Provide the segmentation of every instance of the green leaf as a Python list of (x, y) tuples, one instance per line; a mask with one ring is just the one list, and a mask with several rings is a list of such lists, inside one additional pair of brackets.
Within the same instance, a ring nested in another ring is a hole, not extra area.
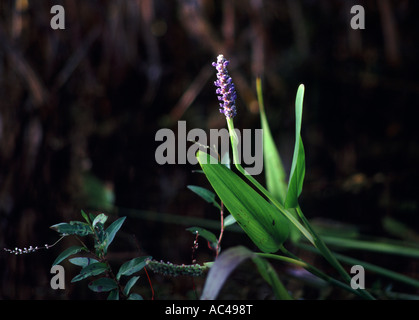
[(125, 286), (124, 291), (123, 291), (126, 296), (128, 296), (129, 293), (131, 289), (135, 284), (136, 282), (140, 277), (139, 276), (135, 276), (133, 277), (129, 280)]
[(143, 297), (140, 295), (136, 293), (131, 293), (127, 299), (128, 300), (143, 300)]
[(95, 224), (101, 223), (99, 224), (104, 224), (108, 218), (108, 216), (102, 213), (100, 214), (98, 214), (95, 218), (92, 223), (92, 226), (94, 227), (97, 225)]
[(124, 222), (126, 218), (127, 217), (121, 217), (112, 223), (106, 230), (107, 237), (107, 241), (105, 249), (105, 252), (109, 246), (112, 242), (114, 238), (116, 233), (118, 232)]
[(223, 221), (224, 227), (224, 229), (231, 225), (232, 225), (237, 222), (236, 221), (234, 217), (231, 214), (229, 215), (225, 218), (224, 219), (224, 223)]
[(107, 298), (107, 300), (119, 300), (119, 291), (118, 289), (114, 289), (112, 290), (111, 290)]
[(293, 158), (288, 186), (288, 189), (284, 206), (287, 208), (296, 208), (298, 205), (298, 198), (302, 191), (303, 184), (305, 173), (305, 154), (303, 145), (301, 137), (301, 133), (302, 115), (303, 109), (304, 85), (300, 85), (298, 89), (297, 94), (295, 105), (296, 122), (295, 135), (295, 142)]
[(112, 290), (118, 288), (118, 284), (112, 279), (108, 278), (100, 278), (89, 283), (88, 288), (93, 291), (96, 292), (107, 292)]
[(58, 264), (64, 260), (68, 257), (74, 254), (78, 253), (83, 250), (86, 250), (85, 247), (79, 246), (72, 246), (63, 251), (56, 259), (53, 263), (53, 266)]
[(288, 222), (278, 209), (273, 206), (238, 176), (233, 172), (220, 163), (216, 163), (212, 157), (204, 152), (199, 151), (197, 155), (198, 160), (207, 178), (219, 197), (241, 227), (262, 252), (276, 252), (282, 244), (287, 238), (289, 233)]
[(145, 267), (147, 259), (151, 259), (150, 255), (145, 257), (141, 257), (135, 258), (129, 261), (128, 261), (121, 266), (116, 277), (117, 277), (118, 281), (122, 275), (128, 276), (140, 270)]
[(78, 275), (74, 277), (71, 281), (72, 283), (75, 282), (82, 280), (90, 276), (95, 276), (103, 273), (107, 271), (108, 267), (105, 263), (97, 262), (98, 263), (93, 263), (83, 268), (82, 269)]
[(68, 261), (73, 264), (79, 266), (83, 267), (83, 268), (91, 264), (98, 262), (98, 260), (92, 258), (86, 257), (78, 257), (70, 259)]
[(95, 243), (96, 254), (99, 256), (103, 256), (107, 254), (108, 242), (108, 235), (105, 231), (104, 229), (104, 225), (101, 223), (97, 223), (95, 227), (96, 240)]
[(263, 130), (263, 152), (266, 184), (267, 190), (271, 193), (273, 197), (283, 205), (284, 204), (287, 192), (286, 175), (281, 158), (278, 151), (274, 140), (272, 136), (265, 112), (260, 78), (257, 78), (257, 93), (260, 110), (261, 126)]
[(207, 202), (212, 204), (219, 209), (221, 209), (220, 205), (219, 205), (215, 199), (215, 194), (209, 190), (206, 189), (198, 186), (189, 185), (186, 187), (195, 193)]
[(228, 277), (235, 268), (245, 260), (249, 258), (255, 262), (262, 276), (272, 287), (277, 298), (282, 299), (289, 299), (291, 298), (282, 284), (271, 266), (263, 259), (259, 257), (253, 252), (242, 246), (238, 246), (227, 249), (214, 262), (207, 276), (201, 297), (201, 300), (215, 300)]
[(77, 221), (70, 221), (70, 223), (61, 223), (51, 226), (50, 228), (62, 234), (63, 235), (74, 235), (85, 236), (93, 233), (89, 224), (83, 222)]
[(81, 209), (81, 213), (84, 219), (85, 219), (88, 224), (90, 224), (90, 220), (87, 214), (82, 210)]
[(215, 249), (217, 247), (218, 241), (217, 237), (211, 232), (207, 230), (200, 227), (191, 227), (186, 229), (194, 234), (198, 233), (198, 234), (209, 242), (211, 247)]

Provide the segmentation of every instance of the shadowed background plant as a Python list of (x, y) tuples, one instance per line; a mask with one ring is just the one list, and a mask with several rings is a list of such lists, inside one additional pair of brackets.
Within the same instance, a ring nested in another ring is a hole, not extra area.
[[(305, 99), (304, 123), (302, 127), (307, 170), (300, 203), (308, 217), (326, 230), (353, 235), (359, 233), (417, 241), (417, 190), (418, 134), (414, 116), (418, 99), (417, 64), (417, 3), (412, 1), (272, 1), (150, 1), (54, 1), (15, 1), (0, 2), (0, 247), (31, 246), (55, 243), (56, 233), (45, 231), (47, 227), (61, 221), (78, 220), (80, 209), (104, 211), (113, 217), (126, 216), (131, 220), (115, 241), (114, 260), (119, 261), (147, 254), (177, 263), (190, 263), (194, 236), (184, 229), (193, 225), (208, 226), (192, 219), (202, 219), (215, 230), (219, 230), (219, 212), (187, 189), (187, 185), (205, 186), (206, 180), (190, 171), (197, 169), (188, 165), (159, 166), (154, 161), (155, 132), (162, 127), (176, 128), (176, 120), (186, 120), (189, 128), (221, 128), (226, 126), (213, 94), (214, 71), (210, 63), (221, 51), (232, 61), (229, 70), (235, 83), (241, 110), (234, 122), (237, 128), (260, 128), (255, 85), (257, 75), (263, 78), (264, 98), (272, 134), (284, 159), (284, 167), (290, 168), (293, 148), (295, 88), (302, 82), (311, 90)], [(89, 290), (69, 285), (63, 292), (52, 291), (49, 286), (51, 264), (61, 250), (55, 247), (32, 255), (13, 256), (0, 253), (1, 299), (81, 299), (90, 296)], [(262, 298), (269, 295), (263, 286), (255, 293), (250, 291), (255, 277), (244, 264), (244, 272), (237, 271), (221, 293), (223, 297)], [(157, 298), (195, 298), (192, 281), (157, 277), (153, 280)], [(391, 269), (417, 278), (417, 260), (409, 256), (382, 255), (375, 252), (361, 251), (356, 254), (365, 260), (370, 257)], [(297, 276), (299, 271), (277, 264), (287, 277), (288, 287), (306, 297), (331, 294), (318, 284), (295, 282), (287, 276)], [(362, 3), (366, 12), (366, 30), (350, 29), (350, 6)], [(62, 4), (66, 11), (66, 30), (50, 29), (50, 8), (55, 4)], [(198, 261), (209, 260), (213, 253), (202, 241), (196, 254)], [(229, 233), (223, 237), (223, 246), (246, 240), (241, 233)], [(377, 286), (390, 286), (392, 282), (374, 276)], [(417, 291), (393, 283), (393, 289), (413, 293)], [(309, 260), (322, 265), (315, 255), (304, 251)], [(73, 270), (66, 265), (69, 280)], [(199, 290), (203, 285), (197, 281), (194, 286)], [(72, 244), (60, 243), (63, 248)], [(264, 177), (255, 177), (263, 183)]]

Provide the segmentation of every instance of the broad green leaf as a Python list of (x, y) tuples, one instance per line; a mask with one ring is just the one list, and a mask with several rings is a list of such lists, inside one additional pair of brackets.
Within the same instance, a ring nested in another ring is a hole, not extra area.
[(95, 276), (103, 273), (107, 271), (108, 267), (105, 263), (97, 262), (89, 265), (81, 269), (80, 273), (71, 280), (72, 283), (75, 282), (79, 281), (91, 276)]
[(201, 297), (201, 300), (215, 300), (228, 277), (235, 268), (245, 260), (249, 258), (253, 260), (262, 276), (272, 287), (277, 298), (280, 299), (289, 299), (291, 298), (277, 276), (271, 265), (248, 249), (242, 246), (238, 246), (227, 249), (219, 256), (212, 265), (208, 274), (206, 280)]
[(219, 209), (221, 209), (220, 205), (219, 205), (215, 199), (215, 194), (209, 190), (202, 187), (190, 185), (189, 185), (186, 187), (195, 193), (207, 202), (212, 204)]
[(88, 288), (93, 291), (96, 292), (107, 292), (112, 290), (118, 288), (118, 284), (112, 279), (108, 278), (100, 278), (98, 279), (93, 281), (88, 284)]
[(99, 213), (93, 221), (92, 224), (93, 228), (94, 227), (99, 223), (104, 224), (108, 218), (108, 216), (102, 213), (100, 215)]
[(273, 197), (283, 205), (284, 204), (287, 192), (286, 175), (281, 158), (278, 151), (274, 140), (271, 133), (269, 124), (266, 115), (263, 100), (261, 84), (260, 78), (257, 78), (257, 93), (260, 110), (261, 126), (263, 130), (263, 152), (266, 183), (267, 190), (273, 195)]
[(289, 231), (288, 222), (282, 214), (244, 181), (233, 172), (220, 163), (214, 163), (214, 159), (211, 160), (211, 156), (200, 150), (197, 154), (198, 160), (207, 178), (215, 191), (226, 207), (236, 220), (241, 227), (262, 252), (276, 252), (288, 236)]
[(64, 260), (68, 257), (74, 254), (78, 253), (83, 250), (87, 250), (84, 247), (80, 246), (72, 246), (63, 251), (56, 259), (53, 263), (53, 266), (58, 264)]
[(305, 173), (305, 156), (304, 149), (301, 137), (302, 111), (303, 111), (304, 85), (300, 85), (298, 89), (296, 98), (295, 107), (296, 122), (295, 131), (295, 143), (293, 157), (289, 181), (288, 185), (288, 189), (285, 202), (285, 208), (296, 208), (298, 205), (298, 198), (302, 191), (303, 184)]
[(92, 234), (92, 231), (90, 225), (86, 223), (78, 221), (70, 221), (70, 223), (61, 223), (51, 226), (50, 228), (64, 235), (74, 235), (85, 236), (89, 234)]
[(118, 289), (114, 289), (112, 290), (111, 290), (107, 298), (107, 300), (119, 300), (119, 291)]
[(85, 257), (77, 257), (75, 258), (69, 259), (68, 261), (73, 264), (79, 266), (83, 267), (83, 268), (91, 264), (98, 262), (99, 261), (93, 258)]
[(124, 288), (124, 291), (123, 291), (126, 296), (128, 296), (129, 293), (131, 289), (135, 284), (136, 282), (140, 277), (139, 276), (135, 276), (131, 278), (127, 283)]
[(122, 275), (128, 276), (136, 272), (137, 272), (146, 266), (146, 260), (152, 258), (149, 256), (144, 256), (146, 257), (141, 257), (135, 258), (129, 261), (128, 261), (121, 266), (116, 277), (117, 277), (118, 281)]
[(131, 293), (127, 299), (128, 300), (143, 300), (143, 297), (140, 295), (136, 293)]
[(216, 236), (211, 232), (203, 228), (199, 227), (191, 227), (186, 229), (194, 234), (198, 233), (198, 234), (209, 242), (211, 247), (215, 249), (217, 246), (218, 240)]
[(107, 241), (105, 249), (107, 250), (107, 249), (112, 242), (115, 236), (115, 235), (119, 230), (124, 222), (126, 218), (127, 217), (121, 217), (112, 223), (106, 230), (107, 237)]

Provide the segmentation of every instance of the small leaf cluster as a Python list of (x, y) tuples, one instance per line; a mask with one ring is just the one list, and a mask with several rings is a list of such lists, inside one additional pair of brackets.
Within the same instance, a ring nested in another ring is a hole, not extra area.
[[(130, 300), (143, 300), (142, 296), (130, 291), (140, 277), (134, 275), (146, 266), (146, 261), (152, 257), (147, 256), (134, 258), (121, 265), (115, 276), (107, 259), (108, 248), (127, 217), (121, 217), (105, 228), (105, 224), (108, 220), (108, 216), (102, 213), (97, 215), (87, 214), (83, 211), (80, 211), (85, 221), (71, 221), (68, 223), (60, 223), (49, 227), (64, 236), (74, 236), (80, 241), (81, 245), (72, 246), (63, 251), (54, 261), (52, 265), (57, 265), (71, 256), (81, 252), (87, 252), (91, 256), (80, 256), (68, 259), (69, 262), (81, 268), (80, 272), (70, 281), (74, 283), (91, 277), (95, 278), (88, 285), (89, 289), (95, 292), (109, 292), (108, 297), (109, 300), (118, 300), (122, 298)], [(91, 236), (94, 241), (94, 250), (90, 250), (79, 237)], [(121, 282), (123, 276), (129, 277), (123, 286)]]

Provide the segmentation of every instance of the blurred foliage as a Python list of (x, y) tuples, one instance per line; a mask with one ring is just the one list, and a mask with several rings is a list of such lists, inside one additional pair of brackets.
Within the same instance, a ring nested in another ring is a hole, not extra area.
[[(238, 115), (234, 122), (237, 128), (260, 128), (255, 86), (256, 76), (262, 77), (266, 110), (274, 139), (277, 143), (287, 169), (291, 164), (294, 131), (293, 120), (295, 91), (299, 83), (305, 83), (306, 89), (302, 136), (305, 143), (307, 167), (305, 189), (301, 196), (301, 205), (310, 218), (319, 217), (354, 224), (359, 228), (378, 235), (384, 232), (380, 222), (383, 217), (391, 217), (415, 229), (418, 225), (417, 174), (416, 165), (419, 159), (418, 130), (415, 117), (419, 91), (417, 58), (419, 49), (417, 38), (419, 23), (416, 16), (418, 2), (406, 0), (355, 1), (341, 0), (127, 0), (51, 1), (9, 0), (0, 2), (0, 248), (55, 242), (54, 233), (46, 231), (50, 225), (76, 217), (81, 210), (101, 205), (90, 210), (108, 211), (120, 216), (131, 209), (218, 220), (218, 213), (209, 205), (204, 204), (185, 186), (205, 184), (201, 176), (191, 173), (194, 168), (188, 165), (160, 166), (154, 160), (155, 132), (162, 127), (175, 128), (178, 120), (187, 120), (189, 128), (218, 128), (226, 126), (218, 111), (213, 82), (216, 76), (211, 64), (221, 52), (231, 61), (230, 72), (238, 92)], [(70, 287), (63, 292), (55, 292), (49, 288), (50, 266), (56, 255), (46, 251), (22, 257), (0, 254), (0, 299), (85, 298), (89, 294)], [(139, 219), (129, 225), (120, 247), (122, 255), (150, 254), (178, 263), (189, 262), (193, 237), (184, 227)], [(155, 278), (155, 292), (161, 297), (182, 298), (191, 296), (192, 282)], [(366, 12), (366, 30), (350, 29), (350, 6), (362, 3)], [(50, 7), (60, 3), (65, 9), (65, 30), (52, 30)], [(415, 276), (418, 262), (386, 260), (382, 262), (400, 272)], [(198, 255), (212, 254), (201, 245)]]

